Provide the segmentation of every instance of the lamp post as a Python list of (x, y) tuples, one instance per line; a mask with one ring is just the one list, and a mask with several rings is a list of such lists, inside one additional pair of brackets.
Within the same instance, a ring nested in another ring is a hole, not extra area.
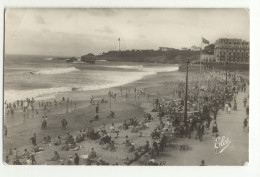
[(226, 88), (227, 86), (227, 67), (228, 63), (227, 56), (226, 54), (226, 61), (225, 65), (226, 75)]
[(111, 111), (111, 90), (109, 95), (110, 99), (110, 113)]
[(187, 119), (187, 102), (188, 88), (188, 68), (190, 61), (188, 60), (184, 63), (186, 63), (186, 81), (185, 96), (185, 103), (184, 107), (185, 105), (184, 110), (184, 123), (186, 123)]
[(237, 58), (235, 58), (235, 85), (236, 83), (236, 70)]
[[(227, 94), (227, 83), (228, 85), (227, 76), (227, 69), (228, 61), (227, 52), (225, 56), (226, 59), (225, 63), (226, 77), (225, 91), (225, 95), (228, 95)], [(223, 107), (225, 105), (226, 97), (227, 96), (224, 96), (223, 101), (224, 99), (223, 103)]]

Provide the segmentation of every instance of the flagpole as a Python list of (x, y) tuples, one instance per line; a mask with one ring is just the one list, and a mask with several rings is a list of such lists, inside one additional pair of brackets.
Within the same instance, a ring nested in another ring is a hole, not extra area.
[(120, 38), (118, 38), (118, 50), (120, 53), (121, 48), (120, 50)]
[(201, 37), (201, 43), (200, 56), (200, 73), (199, 86), (199, 92), (198, 97), (199, 111), (200, 109), (200, 97), (201, 83), (201, 61), (202, 47), (202, 38), (204, 37)]

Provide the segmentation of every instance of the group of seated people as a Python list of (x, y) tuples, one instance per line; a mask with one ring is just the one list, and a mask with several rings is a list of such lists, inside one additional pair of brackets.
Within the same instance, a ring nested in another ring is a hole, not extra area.
[(147, 122), (151, 122), (153, 119), (150, 113), (145, 113), (144, 116), (145, 117)]
[(43, 144), (47, 144), (51, 143), (52, 140), (50, 136), (45, 136), (43, 142)]
[(129, 153), (131, 151), (132, 152), (134, 147), (133, 144), (133, 140), (131, 140), (127, 137), (129, 136), (127, 134), (124, 140), (123, 139), (123, 143), (125, 146), (124, 150), (125, 152), (126, 148)]
[(109, 163), (105, 162), (102, 158), (98, 158), (97, 155), (96, 150), (95, 152), (94, 148), (91, 148), (91, 152), (89, 153), (87, 158), (85, 159), (85, 163), (88, 165), (92, 165), (94, 163), (96, 165), (109, 165)]
[(163, 137), (160, 141), (160, 143), (154, 142), (153, 142), (152, 146), (150, 146), (149, 141), (146, 141), (145, 145), (139, 147), (135, 149), (133, 149), (133, 151), (135, 155), (134, 159), (132, 159), (125, 163), (129, 164), (134, 161), (142, 157), (146, 158), (145, 162), (143, 163), (146, 165), (162, 165), (164, 164), (156, 163), (149, 163), (151, 162), (156, 161), (151, 159), (157, 159), (159, 155), (159, 152), (163, 151), (162, 144), (166, 142), (165, 141)]
[(87, 135), (87, 134), (86, 130), (80, 130), (78, 133), (78, 135), (76, 135), (76, 141), (75, 139), (76, 143), (80, 143), (80, 142), (84, 141), (84, 139)]
[(150, 150), (150, 146), (149, 141), (146, 141), (146, 144), (137, 148), (137, 151), (142, 152), (148, 152)]
[(100, 138), (101, 137), (98, 131), (96, 133), (93, 128), (91, 131), (87, 133), (87, 137), (91, 139), (92, 140), (96, 140)]
[(160, 132), (156, 131), (158, 130), (156, 128), (151, 134), (152, 139), (159, 139), (160, 137)]
[(44, 151), (44, 149), (40, 147), (36, 144), (33, 146), (33, 151), (36, 152)]
[(108, 100), (107, 100), (103, 98), (102, 98), (100, 102), (101, 103), (108, 103)]
[(127, 159), (127, 161), (125, 161), (125, 164), (129, 164), (128, 165), (135, 161), (141, 157), (150, 150), (150, 148), (149, 141), (146, 141), (146, 144), (142, 146), (135, 148), (133, 143), (131, 143), (128, 139), (128, 137), (126, 137), (126, 139), (124, 141), (125, 145), (128, 146), (128, 153), (134, 153), (134, 158), (130, 159)]
[(99, 144), (103, 145), (102, 144), (110, 143), (111, 141), (111, 136), (108, 134), (104, 134), (101, 138)]
[(110, 111), (110, 114), (106, 117), (109, 118), (114, 118), (115, 116), (115, 112), (114, 111)]
[[(75, 138), (69, 133), (67, 133), (65, 137), (65, 142), (63, 146), (61, 148), (62, 151), (67, 151), (71, 149), (76, 150), (74, 149), (79, 149), (79, 147), (76, 143), (78, 142), (76, 142), (77, 138), (77, 135)], [(61, 138), (58, 138), (58, 141), (60, 141), (59, 139)]]
[[(15, 147), (14, 151), (10, 148), (8, 153), (5, 157), (5, 158), (4, 162), (8, 164), (10, 164), (11, 159), (9, 158), (12, 157), (13, 161), (13, 165), (32, 165), (36, 164), (35, 155), (34, 157), (34, 152), (30, 152), (26, 149), (24, 149), (24, 152), (20, 155), (19, 155), (17, 150)], [(19, 160), (21, 159), (22, 161)]]
[(103, 145), (105, 146), (101, 147), (106, 150), (114, 151), (116, 147), (114, 141), (110, 141), (107, 143)]
[(60, 161), (60, 156), (57, 151), (54, 151), (54, 156), (48, 161)]
[(91, 165), (92, 163), (97, 162), (97, 154), (95, 150), (93, 149), (95, 148), (91, 148), (91, 152), (89, 153), (87, 159), (86, 157), (85, 161), (87, 165)]
[(132, 133), (136, 133), (141, 130), (148, 128), (149, 126), (148, 121), (149, 123), (152, 119), (151, 116), (150, 118), (146, 118), (142, 121), (136, 118), (132, 118), (127, 121), (125, 120), (121, 128), (124, 130), (127, 130), (131, 125), (132, 127), (131, 133), (132, 131)]
[(61, 137), (59, 135), (57, 139), (55, 143), (54, 141), (54, 145), (56, 146), (61, 145)]

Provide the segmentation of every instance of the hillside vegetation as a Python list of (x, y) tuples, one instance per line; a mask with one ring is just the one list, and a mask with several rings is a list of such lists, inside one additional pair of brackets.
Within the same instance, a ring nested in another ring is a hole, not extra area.
[(186, 61), (187, 59), (194, 60), (198, 59), (200, 53), (198, 51), (182, 50), (174, 49), (172, 50), (163, 52), (158, 50), (136, 50), (116, 51), (110, 51), (97, 56), (97, 59), (101, 59), (111, 61), (117, 61), (136, 62), (142, 62), (163, 63), (176, 63), (180, 64)]

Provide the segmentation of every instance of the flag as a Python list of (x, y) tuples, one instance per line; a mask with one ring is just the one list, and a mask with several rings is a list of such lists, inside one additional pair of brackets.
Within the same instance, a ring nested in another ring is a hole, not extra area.
[(209, 41), (202, 37), (202, 42), (206, 44), (209, 44)]

